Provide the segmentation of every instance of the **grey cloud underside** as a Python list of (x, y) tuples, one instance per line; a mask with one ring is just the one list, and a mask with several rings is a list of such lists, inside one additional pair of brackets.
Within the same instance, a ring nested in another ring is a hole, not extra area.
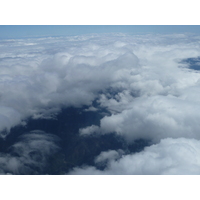
[[(175, 158), (171, 160), (170, 170), (164, 170), (166, 160), (173, 155), (166, 148), (166, 144), (180, 143), (180, 151), (186, 151), (182, 145), (183, 141), (192, 146), (199, 142), (200, 122), (200, 101), (200, 73), (191, 67), (191, 62), (181, 62), (190, 58), (198, 58), (200, 54), (200, 36), (183, 34), (171, 35), (141, 35), (109, 34), (107, 35), (95, 35), (68, 37), (28, 39), (0, 41), (0, 123), (1, 137), (6, 138), (11, 128), (21, 124), (26, 124), (26, 119), (30, 117), (34, 119), (52, 119), (64, 107), (76, 107), (89, 106), (84, 112), (97, 112), (101, 109), (105, 109), (99, 124), (79, 128), (79, 136), (100, 135), (114, 133), (123, 137), (129, 145), (138, 139), (150, 140), (158, 146), (151, 146), (137, 155), (120, 154), (120, 158), (108, 162), (104, 173), (115, 174), (144, 174), (163, 174), (178, 173), (175, 162)], [(105, 174), (94, 167), (87, 167), (83, 168), (76, 168), (70, 173), (96, 173)], [(186, 168), (181, 169), (181, 173), (198, 173), (195, 167), (187, 170), (186, 161), (179, 164)], [(136, 164), (141, 159), (141, 165), (152, 165), (152, 170), (138, 171), (141, 166)], [(148, 156), (154, 148), (159, 150), (157, 157)], [(188, 166), (193, 165), (192, 156), (188, 153)], [(130, 161), (130, 169), (120, 167)], [(184, 154), (180, 153), (176, 158), (181, 159)], [(149, 159), (145, 164), (146, 155)], [(164, 151), (165, 155), (158, 155)]]

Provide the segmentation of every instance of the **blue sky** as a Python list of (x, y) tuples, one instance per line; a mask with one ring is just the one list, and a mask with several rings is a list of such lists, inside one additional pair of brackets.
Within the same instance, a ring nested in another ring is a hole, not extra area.
[(179, 33), (194, 33), (199, 34), (200, 32), (200, 26), (196, 26), (190, 25), (188, 26), (184, 25), (162, 25), (164, 26), (158, 25), (159, 26), (153, 25), (120, 25), (95, 25), (97, 26), (91, 25), (85, 25), (87, 26), (81, 25), (54, 25), (56, 26), (50, 25), (20, 25), (16, 26), (8, 25), (1, 25), (0, 28), (0, 38), (2, 39), (11, 38), (34, 37), (47, 36), (70, 35), (76, 35), (94, 33), (101, 33), (118, 32), (135, 34), (156, 33), (164, 34)]

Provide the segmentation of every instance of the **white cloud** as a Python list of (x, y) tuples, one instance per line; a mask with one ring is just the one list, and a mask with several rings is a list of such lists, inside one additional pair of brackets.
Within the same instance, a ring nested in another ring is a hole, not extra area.
[(116, 160), (112, 159), (108, 162), (107, 167), (103, 170), (99, 170), (94, 167), (86, 166), (80, 168), (76, 167), (68, 174), (77, 174), (82, 175), (80, 174), (103, 175), (116, 175), (120, 174), (125, 175), (158, 175), (156, 174), (165, 175), (169, 174), (173, 175), (195, 174), (197, 175), (200, 174), (200, 161), (199, 157), (200, 149), (200, 141), (194, 139), (190, 139), (182, 138), (177, 139), (167, 138), (169, 139), (164, 139), (159, 143), (145, 148), (145, 150), (139, 153), (131, 154), (122, 156), (121, 158)]
[(97, 134), (100, 132), (99, 127), (95, 125), (91, 125), (93, 126), (87, 126), (89, 127), (79, 129), (79, 131), (80, 135), (84, 135)]
[(104, 108), (111, 112), (111, 116), (103, 116), (99, 127), (94, 125), (80, 129), (80, 134), (87, 135), (94, 133), (103, 134), (114, 132), (126, 138), (127, 142), (132, 142), (136, 139), (142, 138), (151, 139), (155, 144), (168, 137), (177, 138), (181, 137), (199, 139), (200, 121), (199, 107), (200, 99), (200, 72), (188, 69), (189, 64), (179, 62), (183, 59), (200, 56), (200, 37), (183, 34), (171, 35), (138, 35), (110, 34), (100, 35), (96, 34), (83, 36), (14, 40), (0, 42), (0, 49), (2, 53), (0, 59), (0, 131), (13, 127), (28, 117), (38, 118), (49, 117), (63, 107), (88, 105), (90, 111), (96, 109), (92, 103), (95, 99), (99, 104), (98, 109)]
[[(93, 125), (79, 130), (81, 135), (116, 133), (124, 137), (128, 143), (132, 143), (136, 139), (151, 139), (155, 145), (147, 148), (140, 153), (123, 156), (116, 151), (102, 152), (96, 161), (107, 159), (108, 163), (106, 170), (102, 172), (93, 167), (75, 168), (72, 173), (107, 174), (199, 174), (199, 161), (197, 157), (199, 153), (200, 111), (200, 72), (188, 69), (189, 64), (179, 62), (184, 59), (200, 56), (200, 36), (182, 34), (172, 35), (141, 35), (107, 34), (102, 35), (94, 34), (85, 36), (63, 37), (53, 37), (33, 39), (5, 40), (0, 41), (0, 90), (0, 135), (5, 138), (5, 130), (9, 133), (10, 128), (19, 124), (28, 117), (39, 118), (50, 118), (63, 107), (72, 106), (80, 107), (85, 104), (90, 107), (84, 111), (99, 111), (103, 108), (110, 112), (111, 116), (102, 116), (99, 126)], [(9, 168), (10, 172), (15, 173), (24, 165), (28, 150), (25, 145), (19, 143), (14, 146), (15, 150), (21, 149), (23, 156), (18, 159), (9, 155), (1, 155), (0, 165)], [(39, 148), (43, 145), (34, 142), (28, 142), (30, 148)], [(44, 151), (48, 154), (49, 150), (45, 148), (51, 145), (45, 142)], [(91, 103), (95, 100), (100, 104), (97, 108)]]
[[(138, 61), (135, 55), (129, 50), (114, 46), (116, 41), (105, 40), (99, 36), (93, 37), (81, 37), (57, 38), (31, 39), (26, 39), (14, 40), (10, 43), (2, 43), (0, 50), (4, 52), (1, 56), (0, 89), (0, 106), (7, 107), (15, 112), (18, 117), (17, 121), (10, 116), (10, 122), (6, 123), (0, 122), (0, 129), (10, 128), (29, 116), (43, 116), (42, 112), (47, 108), (52, 107), (59, 108), (62, 106), (73, 106), (90, 105), (93, 100), (98, 96), (98, 92), (103, 90), (108, 87), (117, 80), (121, 79), (120, 70), (128, 70), (136, 65)], [(2, 109), (2, 118), (6, 116)], [(30, 43), (35, 45), (25, 45)]]
[(199, 112), (197, 112), (200, 108), (198, 103), (194, 102), (187, 101), (173, 96), (154, 96), (152, 97), (141, 97), (134, 100), (131, 105), (131, 108), (123, 111), (119, 113), (104, 117), (101, 121), (101, 129), (102, 133), (116, 132), (117, 134), (124, 135), (127, 139), (129, 141), (141, 138), (150, 139), (156, 142), (163, 138), (172, 137), (174, 138), (183, 137), (200, 139), (199, 134), (200, 125), (199, 124), (200, 116)]
[(89, 107), (90, 108), (83, 110), (87, 112), (89, 112), (87, 111), (94, 112), (98, 110), (99, 109), (94, 107), (94, 106), (93, 106)]
[(99, 163), (107, 161), (111, 162), (109, 161), (113, 160), (116, 160), (120, 158), (124, 152), (123, 150), (117, 150), (119, 151), (113, 150), (108, 150), (110, 151), (102, 152), (101, 152), (99, 156), (96, 157), (95, 162), (95, 163)]

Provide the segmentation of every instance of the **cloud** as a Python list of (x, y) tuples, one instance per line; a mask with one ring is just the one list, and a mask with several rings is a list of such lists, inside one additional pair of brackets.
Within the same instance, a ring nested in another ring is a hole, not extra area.
[[(76, 167), (68, 174), (75, 175), (77, 174), (82, 175), (122, 175), (168, 175), (166, 174), (173, 175), (196, 174), (200, 174), (200, 161), (199, 157), (200, 149), (200, 141), (193, 139), (180, 138), (176, 139), (168, 138), (163, 140), (159, 143), (150, 147), (146, 147), (144, 151), (134, 154), (124, 155), (120, 158), (116, 160), (114, 159), (110, 159), (105, 169), (104, 170), (100, 170), (95, 167), (89, 166), (84, 166), (81, 168)], [(104, 155), (110, 155), (112, 152), (108, 152)], [(103, 154), (100, 155), (97, 160), (101, 158)]]
[(101, 163), (107, 161), (116, 160), (120, 158), (123, 153), (124, 155), (124, 151), (122, 150), (117, 150), (119, 151), (113, 150), (108, 150), (110, 151), (102, 152), (101, 152), (99, 156), (96, 157), (95, 162), (96, 163)]
[(94, 112), (98, 110), (98, 109), (92, 106), (90, 107), (89, 108), (84, 110), (84, 111), (88, 112), (86, 111), (90, 111)]
[[(184, 82), (187, 84), (198, 79), (198, 75), (191, 72), (189, 78), (187, 73), (183, 73), (183, 70), (179, 69), (176, 60), (199, 55), (198, 50), (198, 45), (186, 35), (168, 35), (146, 36), (110, 35), (94, 35), (89, 36), (83, 36), (60, 38), (50, 38), (13, 40), (8, 46), (5, 42), (1, 47), (5, 53), (1, 55), (1, 103), (14, 109), (24, 117), (40, 111), (41, 107), (71, 105), (79, 106), (83, 104), (90, 104), (93, 99), (98, 97), (97, 93), (110, 87), (114, 90), (120, 89), (121, 91), (118, 95), (118, 100), (121, 104), (127, 104), (132, 100), (131, 95), (151, 95), (172, 93), (173, 96), (179, 93), (179, 89), (184, 86)], [(115, 104), (112, 97), (107, 103)], [(180, 77), (180, 84), (177, 83), (177, 76)], [(27, 43), (34, 43), (30, 47)]]
[[(137, 35), (115, 34), (95, 34), (82, 36), (21, 39), (9, 41), (5, 40), (0, 42), (0, 67), (0, 136), (5, 139), (11, 128), (24, 122), (28, 118), (38, 119), (43, 118), (52, 118), (65, 107), (77, 107), (88, 106), (83, 110), (97, 112), (106, 111), (102, 116), (99, 126), (95, 125), (80, 128), (79, 132), (81, 136), (88, 136), (92, 134), (105, 134), (114, 133), (123, 136), (127, 143), (131, 144), (137, 139), (149, 139), (155, 144), (164, 144), (165, 139), (172, 138), (177, 141), (182, 137), (189, 141), (192, 139), (199, 140), (200, 122), (199, 108), (200, 98), (200, 72), (192, 69), (189, 63), (181, 61), (190, 58), (196, 58), (200, 56), (199, 52), (200, 46), (198, 35), (177, 34), (169, 35)], [(14, 168), (18, 169), (17, 165), (22, 165), (15, 159), (8, 156), (10, 164)], [(96, 168), (88, 168), (94, 173)]]
[(131, 104), (131, 108), (123, 111), (117, 114), (113, 114), (109, 116), (104, 117), (101, 121), (100, 131), (105, 134), (106, 133), (114, 132), (118, 134), (123, 135), (127, 138), (128, 141), (133, 141), (140, 138), (149, 139), (155, 142), (157, 142), (161, 139), (169, 137), (177, 138), (180, 137), (194, 138), (199, 139), (199, 131), (200, 127), (198, 121), (200, 120), (200, 116), (197, 111), (199, 108), (199, 104), (194, 102), (192, 103), (183, 99), (177, 98), (173, 96), (152, 96), (154, 97), (142, 98), (135, 99), (133, 103)]
[(48, 158), (59, 150), (59, 147), (57, 143), (58, 142), (58, 138), (54, 135), (45, 133), (45, 132), (37, 130), (25, 134), (19, 137), (18, 141), (14, 144), (10, 146), (7, 153), (1, 153), (0, 156), (0, 173), (3, 174), (40, 174), (42, 173), (45, 166)]
[[(138, 61), (136, 56), (129, 50), (123, 49), (120, 51), (119, 47), (113, 50), (113, 44), (105, 43), (103, 46), (98, 40), (93, 42), (91, 38), (80, 38), (60, 38), (28, 39), (13, 40), (8, 46), (5, 42), (1, 47), (5, 53), (1, 55), (0, 91), (0, 106), (8, 107), (16, 113), (17, 121), (11, 117), (10, 123), (7, 126), (2, 120), (0, 128), (2, 130), (6, 128), (9, 129), (14, 126), (22, 120), (30, 116), (39, 116), (47, 117), (45, 111), (52, 107), (56, 109), (68, 106), (75, 106), (90, 105), (93, 100), (98, 97), (98, 93), (108, 87), (113, 82), (121, 78), (120, 71), (127, 70), (136, 65)], [(6, 113), (1, 112), (2, 118), (6, 117)], [(35, 45), (25, 45), (32, 42)]]
[(85, 135), (94, 134), (92, 133), (96, 134), (100, 132), (99, 127), (95, 125), (91, 125), (93, 126), (87, 126), (89, 127), (79, 129), (80, 136), (81, 135)]

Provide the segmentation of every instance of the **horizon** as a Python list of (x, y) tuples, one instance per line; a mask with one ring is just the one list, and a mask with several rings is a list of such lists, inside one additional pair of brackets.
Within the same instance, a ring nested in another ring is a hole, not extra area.
[(18, 39), (38, 37), (42, 37), (71, 36), (91, 34), (120, 33), (141, 35), (148, 34), (200, 34), (200, 25), (0, 25), (0, 39)]

